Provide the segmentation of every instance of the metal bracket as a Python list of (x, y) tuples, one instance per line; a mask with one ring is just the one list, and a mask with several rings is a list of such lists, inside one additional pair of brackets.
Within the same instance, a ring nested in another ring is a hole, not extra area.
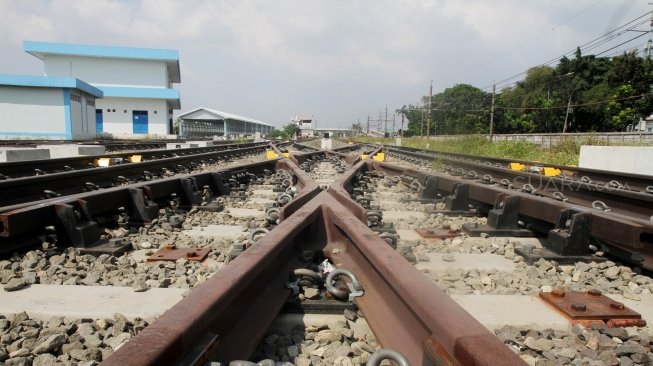
[(487, 221), (487, 225), (469, 224), (464, 224), (461, 229), (471, 236), (480, 236), (481, 232), (494, 237), (514, 236), (521, 237), (529, 237), (534, 235), (532, 231), (525, 229), (519, 228), (518, 220), (519, 210), (519, 196), (510, 196), (503, 194), (498, 194), (495, 201), (494, 208), (489, 211)]
[(180, 182), (182, 190), (181, 191), (182, 204), (188, 206), (199, 206), (202, 201), (202, 192), (197, 190), (196, 180), (193, 176), (189, 178), (180, 178)]
[(54, 206), (58, 222), (63, 228), (68, 238), (73, 246), (83, 248), (97, 243), (100, 239), (100, 231), (96, 222), (90, 220), (85, 211), (78, 207), (77, 209), (72, 205), (64, 203), (57, 203)]
[(134, 188), (129, 188), (128, 192), (130, 196), (131, 202), (131, 207), (130, 220), (135, 222), (144, 223), (149, 223), (158, 216), (158, 212), (159, 208), (158, 204), (151, 202), (146, 203), (145, 198), (144, 192), (142, 189)]
[(589, 248), (591, 224), (591, 213), (582, 212), (571, 210), (565, 210), (561, 212), (555, 228), (548, 233), (547, 247), (556, 253), (562, 255), (586, 256), (590, 255)]
[(216, 187), (216, 191), (221, 195), (226, 196), (230, 194), (231, 189), (230, 185), (226, 182), (225, 177), (225, 175), (221, 172), (212, 172), (211, 175), (214, 181)]

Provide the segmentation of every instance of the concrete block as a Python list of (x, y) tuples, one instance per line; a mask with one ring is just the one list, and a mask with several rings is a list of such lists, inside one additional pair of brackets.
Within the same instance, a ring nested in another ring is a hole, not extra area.
[[(449, 269), (478, 270), (490, 270), (495, 269), (504, 272), (510, 272), (514, 271), (514, 262), (498, 255), (490, 254), (470, 254), (454, 253), (450, 254), (438, 253), (428, 253), (429, 262), (419, 262), (415, 265), (417, 269), (421, 270), (426, 269), (433, 272), (442, 271)], [(448, 257), (446, 261), (443, 256)]]
[[(187, 141), (187, 143), (191, 145), (193, 147), (207, 147), (214, 146), (214, 145), (213, 141)], [(193, 146), (194, 145), (196, 146)]]
[(37, 148), (49, 149), (50, 153), (50, 158), (60, 158), (81, 156), (98, 155), (102, 155), (106, 153), (105, 147), (101, 145), (84, 145), (67, 144), (63, 145), (38, 145)]
[(85, 318), (112, 318), (114, 313), (120, 313), (131, 319), (138, 317), (151, 321), (181, 300), (187, 290), (172, 288), (152, 288), (144, 292), (135, 292), (130, 287), (94, 286), (32, 285), (19, 291), (7, 292), (0, 288), (0, 314), (8, 315), (26, 311), (30, 317), (45, 320), (55, 316), (61, 316), (78, 319)]
[(533, 329), (545, 329), (549, 328), (557, 330), (567, 330), (570, 326), (570, 322), (562, 315), (536, 296), (522, 295), (451, 295), (452, 299), (455, 301), (490, 331), (500, 328), (505, 325), (517, 326), (527, 326)]
[(264, 217), (265, 213), (265, 212), (256, 209), (238, 208), (230, 208), (225, 211), (233, 217), (241, 218), (252, 217), (256, 218), (260, 218)]
[(586, 168), (647, 175), (653, 175), (653, 147), (615, 146), (581, 146), (579, 164), (580, 168)]
[(11, 162), (26, 161), (48, 159), (50, 158), (50, 152), (48, 149), (38, 148), (27, 148), (5, 147), (0, 147), (0, 162)]
[(167, 143), (166, 145), (166, 149), (169, 150), (181, 149), (190, 148), (194, 148), (199, 147), (197, 144), (193, 143)]

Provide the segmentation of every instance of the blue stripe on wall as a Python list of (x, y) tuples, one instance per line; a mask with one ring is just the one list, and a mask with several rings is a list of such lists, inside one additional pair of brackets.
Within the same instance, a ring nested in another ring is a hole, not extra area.
[(65, 119), (65, 124), (66, 138), (71, 139), (72, 139), (72, 122), (71, 117), (70, 94), (70, 89), (66, 88), (63, 88), (64, 107)]

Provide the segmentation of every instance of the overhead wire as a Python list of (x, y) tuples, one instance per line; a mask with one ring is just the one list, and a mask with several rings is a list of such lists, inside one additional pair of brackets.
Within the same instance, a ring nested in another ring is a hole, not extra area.
[[(561, 58), (572, 55), (579, 49), (583, 52), (587, 52), (603, 45), (617, 38), (627, 31), (631, 31), (637, 27), (648, 22), (648, 19), (641, 20), (650, 15), (652, 12), (647, 12), (629, 21), (614, 29), (579, 46), (575, 49), (567, 52), (562, 55), (547, 61), (537, 66), (547, 66), (558, 62)], [(496, 85), (501, 85), (527, 74), (528, 70), (524, 71), (494, 83)], [(482, 90), (486, 90), (492, 88), (492, 85), (482, 88)], [(640, 38), (638, 37), (634, 37), (633, 39)]]

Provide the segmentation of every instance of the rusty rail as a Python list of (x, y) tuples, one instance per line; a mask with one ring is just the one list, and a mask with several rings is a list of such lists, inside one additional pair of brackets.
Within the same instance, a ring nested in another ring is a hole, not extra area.
[[(284, 283), (299, 265), (297, 253), (305, 250), (320, 251), (339, 267), (345, 267), (356, 274), (366, 293), (355, 300), (381, 344), (401, 351), (415, 365), (524, 365), (523, 361), (492, 334), (397, 253), (362, 221), (360, 215), (352, 213), (350, 202), (343, 184), (352, 183), (359, 171), (376, 167), (372, 162), (360, 162), (327, 192), (321, 192), (286, 217), (276, 228), (233, 261), (104, 361), (103, 365), (147, 365), (182, 364), (201, 365), (209, 359), (221, 362), (248, 358), (281, 308), (289, 292)], [(296, 174), (308, 192), (315, 192), (302, 174)], [(285, 169), (293, 163), (287, 160), (276, 163)], [(305, 200), (311, 193), (296, 198)]]

